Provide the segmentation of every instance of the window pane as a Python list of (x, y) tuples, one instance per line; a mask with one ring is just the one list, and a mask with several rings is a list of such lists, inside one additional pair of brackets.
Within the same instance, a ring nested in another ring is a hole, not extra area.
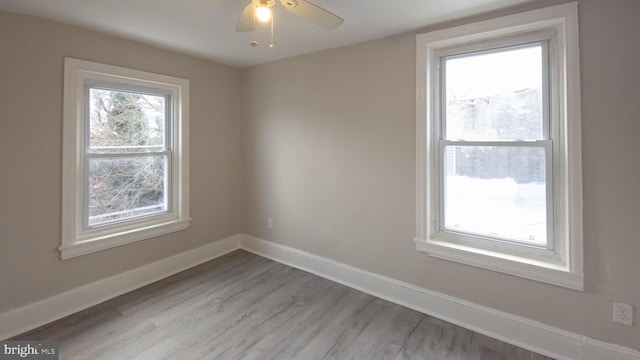
[(542, 46), (538, 44), (533, 46), (515, 48), (485, 53), (479, 53), (457, 57), (445, 58), (446, 66), (445, 76), (446, 140), (540, 140), (544, 138), (542, 88), (543, 81), (542, 56)]
[(130, 158), (94, 158), (89, 160), (89, 211), (88, 225), (91, 226), (166, 211), (167, 207), (165, 196), (167, 185), (165, 175), (167, 168), (167, 161), (165, 156), (141, 156)]
[(129, 152), (160, 151), (164, 149), (165, 133), (166, 97), (158, 95), (152, 95), (129, 92), (108, 90), (97, 88), (89, 88), (89, 116), (90, 120), (89, 133), (90, 152)]
[(445, 218), (444, 225), (447, 230), (546, 246), (547, 240), (546, 209), (545, 150), (541, 147), (493, 147), (471, 146), (446, 146), (445, 151)]

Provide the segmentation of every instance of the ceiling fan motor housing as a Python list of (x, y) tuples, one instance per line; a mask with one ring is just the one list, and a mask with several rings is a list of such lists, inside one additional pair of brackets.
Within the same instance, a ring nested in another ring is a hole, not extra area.
[[(274, 4), (275, 6), (275, 0), (253, 0), (253, 6), (257, 8), (258, 7), (272, 7)], [(292, 0), (288, 0), (290, 1)]]

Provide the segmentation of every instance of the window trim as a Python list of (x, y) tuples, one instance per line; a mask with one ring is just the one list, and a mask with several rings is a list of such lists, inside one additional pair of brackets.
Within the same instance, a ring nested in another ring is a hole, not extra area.
[[(189, 214), (189, 81), (185, 79), (70, 58), (65, 58), (64, 67), (63, 145), (62, 234), (60, 250), (62, 260), (67, 259), (189, 228), (190, 219)], [(88, 157), (85, 157), (87, 101), (86, 86), (94, 86), (107, 84), (120, 89), (148, 89), (169, 95), (171, 99), (171, 143), (165, 146), (171, 150), (169, 182), (169, 210), (160, 214), (106, 225), (86, 228), (84, 223), (85, 207), (84, 194), (85, 168)]]
[[(431, 256), (581, 291), (584, 285), (582, 246), (582, 171), (577, 3), (570, 3), (417, 35), (416, 40), (417, 57), (416, 120), (416, 170), (417, 175), (416, 230), (416, 250), (426, 252)], [(541, 255), (524, 251), (513, 251), (494, 246), (471, 246), (466, 243), (458, 243), (437, 235), (438, 203), (439, 196), (437, 184), (439, 173), (435, 147), (439, 145), (432, 134), (439, 129), (437, 114), (439, 103), (436, 79), (439, 75), (435, 63), (441, 53), (465, 47), (471, 49), (478, 45), (482, 48), (489, 47), (496, 41), (548, 34), (554, 33), (555, 43), (550, 51), (558, 68), (549, 69), (557, 84), (558, 94), (550, 99), (552, 108), (558, 109), (551, 115), (551, 132), (555, 132), (558, 137), (553, 143), (554, 219), (555, 236), (559, 236), (555, 256)]]

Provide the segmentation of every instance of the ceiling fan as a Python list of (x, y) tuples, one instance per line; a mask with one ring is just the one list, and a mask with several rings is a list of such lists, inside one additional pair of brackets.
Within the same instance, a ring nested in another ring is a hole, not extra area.
[[(284, 6), (288, 11), (329, 30), (333, 29), (343, 23), (343, 19), (336, 15), (306, 0), (279, 0), (282, 6)], [(236, 32), (243, 32), (255, 30), (255, 20), (257, 19), (264, 22), (269, 21), (271, 17), (271, 7), (275, 5), (275, 0), (251, 0), (251, 3), (245, 7), (236, 25)]]

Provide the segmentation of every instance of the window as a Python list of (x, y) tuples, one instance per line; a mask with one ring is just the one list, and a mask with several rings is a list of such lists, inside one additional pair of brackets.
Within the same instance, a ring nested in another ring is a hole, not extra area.
[(188, 194), (188, 80), (68, 58), (65, 63), (63, 178), (63, 217), (61, 253), (64, 259), (188, 228), (189, 223)]
[(418, 35), (417, 40), (417, 194), (417, 249), (433, 256), (579, 290), (583, 288), (582, 259), (582, 207), (579, 81), (577, 41), (577, 4), (566, 4), (473, 24)]

